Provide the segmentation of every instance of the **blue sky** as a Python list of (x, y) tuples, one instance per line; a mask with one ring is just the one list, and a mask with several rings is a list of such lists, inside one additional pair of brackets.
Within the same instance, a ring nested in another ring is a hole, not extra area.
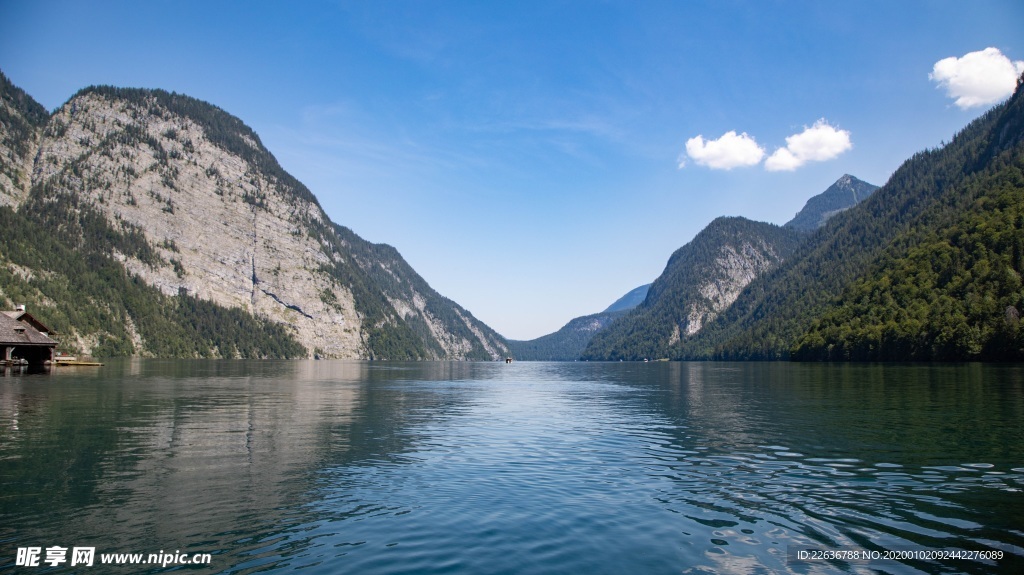
[(913, 152), (939, 145), (988, 108), (958, 92), (993, 79), (1000, 57), (1012, 68), (1024, 59), (1024, 4), (1018, 1), (708, 2), (361, 2), (0, 1), (0, 71), (48, 108), (54, 110), (84, 86), (96, 84), (167, 89), (209, 101), (250, 124), (284, 167), (312, 189), (331, 218), (369, 240), (394, 245), (431, 285), (509, 338), (529, 339), (554, 331), (573, 317), (599, 311), (632, 288), (657, 278), (671, 254), (719, 215), (736, 215), (782, 224), (845, 172), (879, 185)]

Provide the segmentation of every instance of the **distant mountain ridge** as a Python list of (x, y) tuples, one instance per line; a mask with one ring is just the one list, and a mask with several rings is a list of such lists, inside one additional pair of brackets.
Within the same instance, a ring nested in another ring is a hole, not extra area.
[[(329, 220), (310, 191), (286, 172), (242, 121), (207, 103), (165, 91), (98, 87), (83, 89), (51, 115), (0, 73), (0, 306), (28, 305), (32, 314), (60, 334), (62, 349), (102, 356), (210, 357), (330, 357), (380, 359), (494, 359), (507, 356), (553, 359), (812, 360), (1024, 360), (1024, 280), (1024, 77), (1012, 97), (966, 126), (948, 145), (913, 155), (880, 189), (846, 174), (783, 227), (739, 218), (717, 218), (672, 256), (661, 274), (636, 307), (577, 318), (555, 333), (527, 342), (508, 342), (461, 307), (433, 291), (391, 246), (371, 243)], [(627, 306), (641, 298), (632, 292), (608, 308)]]
[(0, 74), (0, 280), (0, 305), (28, 304), (33, 314), (62, 334), (62, 346), (71, 351), (103, 355), (140, 355), (191, 357), (323, 357), (385, 359), (497, 359), (509, 354), (503, 338), (458, 305), (435, 292), (391, 246), (367, 242), (347, 228), (331, 222), (310, 190), (285, 171), (243, 121), (206, 102), (164, 91), (99, 86), (83, 89), (51, 115)]
[(601, 313), (609, 313), (621, 311), (627, 311), (634, 308), (643, 303), (647, 296), (651, 283), (635, 288), (617, 300)]
[(509, 340), (508, 345), (515, 359), (528, 361), (570, 361), (577, 360), (593, 336), (642, 302), (646, 296), (650, 283), (633, 289), (618, 299), (602, 312), (572, 319), (556, 332), (531, 340)]
[(508, 345), (514, 359), (524, 361), (573, 361), (578, 359), (594, 335), (604, 329), (625, 314), (628, 310), (611, 311), (574, 318), (557, 331), (535, 339), (526, 341), (508, 340)]

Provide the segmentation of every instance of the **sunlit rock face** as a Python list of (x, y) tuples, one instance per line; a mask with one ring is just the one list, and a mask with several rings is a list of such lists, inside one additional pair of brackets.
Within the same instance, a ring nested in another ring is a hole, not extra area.
[[(20, 149), (7, 144), (0, 186), (0, 203), (18, 208), (34, 193), (44, 207), (47, 202), (68, 202), (102, 214), (112, 228), (140, 231), (159, 257), (146, 262), (124, 252), (111, 254), (133, 275), (171, 296), (185, 293), (285, 325), (313, 357), (388, 359), (388, 336), (375, 336), (399, 328), (412, 357), (426, 359), (496, 359), (508, 353), (502, 338), (462, 308), (439, 295), (389, 246), (371, 244), (330, 220), (308, 189), (284, 171), (249, 128), (217, 107), (183, 96), (156, 91), (91, 88), (79, 93), (19, 141)], [(68, 334), (87, 344), (89, 334)]]

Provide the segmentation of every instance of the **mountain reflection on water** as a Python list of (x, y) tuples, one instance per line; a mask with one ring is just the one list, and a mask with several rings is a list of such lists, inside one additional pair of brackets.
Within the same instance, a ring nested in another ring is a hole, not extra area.
[[(95, 368), (0, 376), (0, 572), (26, 569), (14, 565), (18, 547), (95, 546), (98, 553), (176, 551), (213, 554), (211, 566), (189, 572), (438, 573), (730, 573), (793, 572), (980, 573), (1020, 571), (1024, 558), (1024, 368), (993, 365), (875, 365), (755, 363), (381, 363), (333, 361), (184, 361), (124, 360)], [(793, 547), (1003, 550), (1002, 561), (796, 562), (786, 555)], [(167, 571), (149, 565), (141, 572)]]

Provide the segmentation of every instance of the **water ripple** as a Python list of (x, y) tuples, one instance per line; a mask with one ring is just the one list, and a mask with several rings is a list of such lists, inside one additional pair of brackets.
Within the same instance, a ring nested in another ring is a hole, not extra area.
[(0, 381), (0, 505), (3, 548), (90, 540), (120, 551), (128, 540), (141, 549), (175, 544), (216, 554), (212, 573), (539, 573), (683, 573), (992, 572), (994, 565), (981, 563), (795, 564), (786, 557), (791, 545), (1005, 549), (1011, 560), (997, 566), (1007, 573), (1024, 562), (1024, 428), (1024, 393), (1014, 370), (740, 364), (405, 364), (302, 362), (147, 372), (146, 364), (124, 366), (124, 376), (27, 387)]

